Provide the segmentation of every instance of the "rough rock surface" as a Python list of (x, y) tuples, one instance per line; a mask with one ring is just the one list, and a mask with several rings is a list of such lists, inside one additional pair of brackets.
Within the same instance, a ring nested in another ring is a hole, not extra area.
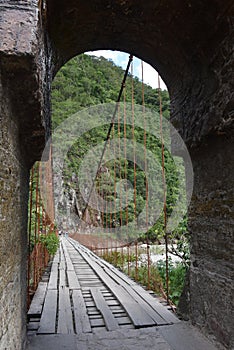
[(27, 214), (28, 192), (28, 170), (30, 166), (40, 155), (45, 143), (46, 129), (50, 125), (45, 123), (44, 99), (42, 86), (46, 70), (44, 64), (42, 39), (39, 21), (37, 1), (1, 1), (0, 6), (0, 138), (0, 192), (1, 196), (0, 215), (0, 322), (0, 349), (18, 350), (24, 347), (26, 340), (26, 286), (27, 264)]

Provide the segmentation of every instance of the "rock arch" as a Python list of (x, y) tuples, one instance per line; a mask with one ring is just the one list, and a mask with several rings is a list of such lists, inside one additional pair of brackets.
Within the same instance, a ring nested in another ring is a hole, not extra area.
[[(228, 348), (233, 346), (233, 328), (231, 311), (233, 307), (233, 216), (233, 142), (233, 24), (234, 6), (232, 0), (193, 0), (182, 2), (171, 0), (164, 1), (144, 0), (89, 0), (82, 2), (74, 0), (40, 1), (40, 9), (36, 0), (6, 1), (0, 4), (0, 63), (1, 129), (2, 133), (1, 144), (0, 190), (3, 200), (1, 204), (1, 233), (0, 258), (3, 262), (0, 268), (1, 287), (0, 304), (5, 316), (0, 328), (1, 342), (13, 348), (20, 338), (25, 342), (25, 330), (26, 226), (28, 169), (35, 160), (39, 158), (50, 130), (49, 104), (50, 86), (53, 74), (70, 58), (84, 51), (99, 49), (116, 49), (133, 53), (147, 61), (159, 71), (168, 86), (172, 103), (171, 119), (183, 138), (190, 150), (195, 172), (195, 185), (190, 214), (190, 230), (192, 234), (192, 262), (189, 280), (189, 291), (185, 311), (193, 322), (211, 334)], [(10, 306), (13, 301), (15, 306), (14, 313)]]

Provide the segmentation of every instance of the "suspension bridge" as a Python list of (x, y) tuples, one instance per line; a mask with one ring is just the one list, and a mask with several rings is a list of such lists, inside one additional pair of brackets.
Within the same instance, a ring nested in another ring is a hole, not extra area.
[[(95, 149), (88, 163), (94, 165), (94, 159), (99, 158), (90, 182), (86, 200), (81, 211), (82, 199), (76, 209), (79, 224), (72, 240), (67, 234), (60, 237), (59, 249), (51, 262), (45, 242), (56, 229), (54, 225), (55, 217), (52, 163), (52, 148), (49, 149), (47, 165), (36, 163), (31, 171), (29, 207), (29, 218), (28, 293), (28, 350), (51, 349), (116, 349), (121, 346), (125, 349), (149, 349), (154, 348), (164, 350), (174, 349), (179, 350), (214, 350), (213, 346), (196, 330), (176, 317), (174, 306), (169, 297), (169, 259), (168, 250), (169, 240), (167, 226), (168, 219), (165, 165), (166, 141), (163, 132), (162, 105), (159, 86), (159, 118), (158, 123), (161, 167), (159, 172), (152, 171), (149, 157), (147, 153), (147, 140), (150, 136), (149, 131), (153, 126), (149, 124), (144, 102), (143, 65), (142, 66), (142, 105), (140, 111), (134, 106), (134, 92), (133, 79), (131, 86), (131, 96), (132, 102), (129, 110), (126, 103), (126, 81), (133, 57), (130, 56), (116, 105), (106, 133), (103, 147), (100, 154)], [(161, 199), (163, 209), (161, 217), (164, 235), (165, 253), (166, 287), (159, 286), (164, 298), (160, 298), (150, 291), (151, 281), (151, 266), (150, 243), (148, 232), (153, 221), (156, 208), (152, 201), (157, 199), (151, 195), (156, 184), (148, 179), (150, 173), (161, 177), (161, 191), (156, 193)], [(146, 247), (146, 287), (144, 288), (137, 283), (139, 279), (140, 256), (138, 238), (135, 231), (144, 227)], [(103, 256), (103, 253), (112, 254), (116, 263), (119, 255), (123, 271), (126, 266), (128, 276), (97, 255)], [(143, 200), (145, 204), (142, 213), (138, 213), (137, 183), (140, 179), (143, 184), (141, 188)], [(138, 158), (137, 141), (137, 133), (143, 144)], [(140, 133), (136, 125), (139, 116), (144, 130)], [(85, 167), (83, 176), (87, 182), (89, 168)], [(119, 103), (123, 93), (124, 98), (122, 111)], [(132, 188), (127, 188), (131, 176), (133, 184)], [(130, 271), (134, 271), (134, 281), (130, 276)], [(125, 141), (131, 136), (131, 144)], [(140, 172), (145, 172), (144, 176), (138, 177)], [(97, 198), (103, 198), (97, 206)], [(57, 152), (53, 146), (53, 156)], [(129, 152), (133, 156), (129, 162)], [(137, 163), (139, 157), (141, 169)], [(43, 184), (47, 185), (43, 193)], [(134, 260), (132, 260), (132, 249), (134, 253)], [(114, 154), (113, 160), (109, 155)], [(128, 113), (131, 119), (129, 124)], [(94, 210), (91, 204), (96, 205)]]

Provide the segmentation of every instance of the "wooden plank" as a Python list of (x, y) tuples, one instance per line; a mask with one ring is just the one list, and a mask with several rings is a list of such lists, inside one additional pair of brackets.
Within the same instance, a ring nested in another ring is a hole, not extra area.
[(109, 300), (108, 299), (107, 304), (112, 307), (113, 306), (120, 306), (120, 304), (118, 300), (114, 299), (115, 300)]
[(72, 299), (74, 308), (74, 313), (76, 332), (78, 334), (83, 332), (86, 333), (90, 333), (92, 332), (90, 323), (85, 303), (82, 294), (81, 290), (73, 290), (72, 293)]
[(81, 287), (76, 274), (74, 270), (73, 271), (71, 270), (67, 270), (68, 285), (69, 289), (81, 289)]
[(69, 291), (68, 287), (60, 287), (59, 290), (59, 294), (58, 315), (58, 326), (57, 333), (64, 334), (72, 334), (75, 332), (74, 331), (71, 306), (70, 299)]
[(94, 308), (95, 310), (88, 310), (88, 313), (89, 317), (94, 315), (98, 316), (98, 314), (100, 318), (100, 312), (96, 310), (96, 307)]
[(70, 254), (68, 252), (67, 245), (67, 241), (65, 240), (63, 240), (62, 243), (63, 250), (65, 258), (68, 258), (66, 257), (70, 258)]
[(64, 238), (62, 238), (61, 240), (61, 244), (63, 251), (65, 257), (67, 254), (67, 249)]
[(40, 334), (54, 334), (56, 330), (56, 324), (57, 304), (57, 290), (51, 289), (52, 290), (47, 290), (45, 301), (40, 322), (40, 325), (37, 333)]
[[(116, 273), (112, 270), (108, 269), (105, 265), (104, 269), (107, 274), (111, 277), (126, 290), (147, 313), (155, 322), (158, 325), (165, 325), (172, 322), (167, 320), (169, 319), (164, 319), (157, 309), (152, 308), (151, 304), (155, 301), (151, 296), (151, 303), (148, 303), (145, 299), (146, 297), (150, 299), (150, 295), (140, 286), (135, 283), (128, 283), (128, 278), (129, 277), (125, 276), (127, 278), (122, 278), (123, 273), (119, 271)], [(168, 310), (164, 310), (162, 311), (167, 311), (168, 313)]]
[(118, 318), (119, 325), (124, 325), (131, 324), (131, 323), (128, 317), (125, 316), (125, 317), (122, 316)]
[(118, 329), (119, 327), (117, 320), (116, 320), (108, 306), (103, 296), (100, 291), (96, 288), (92, 289), (90, 289), (91, 293), (97, 308), (101, 313), (103, 317), (106, 327), (109, 331), (112, 331)]
[(85, 299), (85, 304), (87, 308), (91, 307), (95, 307), (95, 305), (94, 301), (86, 301)]
[(155, 321), (149, 316), (142, 306), (137, 303), (134, 299), (121, 285), (117, 285), (107, 273), (94, 261), (86, 254), (83, 251), (79, 250), (80, 253), (83, 257), (88, 263), (96, 272), (107, 287), (111, 289), (112, 292), (126, 311), (136, 328), (143, 327), (151, 326), (155, 325)]
[[(165, 316), (165, 312), (166, 314), (166, 319), (165, 319), (153, 308), (151, 306), (148, 302), (148, 297), (151, 297), (150, 296), (144, 289), (139, 286), (134, 282), (135, 283), (128, 283), (128, 279), (125, 275), (123, 279), (122, 277), (122, 273), (118, 271), (113, 271), (113, 269), (107, 269), (108, 265), (106, 266), (101, 262), (99, 266), (105, 269), (105, 272), (119, 284), (123, 285), (124, 287), (127, 291), (142, 307), (147, 313), (156, 323), (161, 325), (163, 324), (167, 324), (172, 322), (172, 317), (174, 320), (174, 315), (170, 315), (170, 311), (166, 310), (162, 305), (158, 303), (160, 308)], [(132, 287), (136, 287), (137, 291), (132, 290), (132, 288), (129, 288), (129, 284)], [(93, 253), (88, 253), (88, 257), (89, 259), (92, 254)], [(152, 297), (151, 302), (152, 303), (155, 301)], [(146, 299), (142, 298), (142, 293)], [(97, 262), (97, 259), (95, 259), (95, 262)], [(138, 291), (139, 293), (136, 292)]]
[[(144, 309), (156, 323), (158, 325), (163, 325), (180, 322), (180, 320), (173, 314), (155, 298), (154, 298), (145, 290), (139, 285), (135, 283), (128, 283), (128, 277), (113, 267), (110, 269), (106, 267), (111, 264), (106, 263), (102, 264), (104, 262), (101, 260), (100, 266), (104, 267), (105, 272), (114, 280), (119, 284), (123, 286), (127, 291)], [(91, 252), (88, 254), (95, 256), (96, 263), (99, 258)], [(82, 249), (86, 251), (86, 248)], [(123, 279), (122, 275), (124, 275)]]
[(90, 252), (90, 254), (95, 260), (108, 274), (110, 273), (112, 278), (115, 279), (115, 275), (117, 279), (118, 277), (118, 283), (122, 283), (119, 281), (122, 280), (126, 283), (130, 285), (136, 285), (136, 282), (132, 280), (127, 276), (112, 265), (99, 257), (92, 252)]
[(52, 272), (58, 271), (59, 265), (59, 263), (53, 261), (52, 265), (51, 266), (51, 270), (49, 271), (50, 275)]
[(112, 306), (111, 309), (113, 313), (118, 312), (124, 312), (125, 314), (125, 310), (119, 305), (115, 305), (117, 306)]
[(58, 264), (56, 263), (57, 264), (53, 264), (50, 275), (50, 277), (48, 285), (48, 289), (57, 289), (58, 281)]
[(62, 245), (60, 248), (60, 256), (59, 269), (65, 269), (65, 260), (62, 248)]
[(40, 282), (38, 285), (38, 287), (34, 296), (31, 303), (28, 313), (27, 312), (28, 317), (38, 317), (42, 312), (42, 308), (44, 303), (47, 287), (48, 283), (46, 282)]
[[(128, 315), (136, 328), (143, 327), (152, 326), (156, 325), (154, 319), (149, 315), (141, 304), (137, 303), (135, 299), (129, 294), (126, 291), (122, 286), (117, 286), (116, 289), (112, 289), (113, 292), (116, 296), (122, 306), (125, 310)], [(113, 301), (109, 301), (110, 305), (115, 305)]]
[(62, 245), (62, 239), (61, 237), (59, 249), (60, 257), (60, 261), (64, 260), (64, 257)]
[(59, 265), (59, 262), (53, 261), (51, 268), (51, 271), (57, 270)]
[(61, 270), (65, 270), (66, 268), (65, 264), (65, 260), (61, 260), (59, 264), (59, 269)]
[[(127, 315), (124, 311), (122, 312), (118, 312), (117, 311), (113, 312), (113, 313), (116, 318), (127, 317)], [(131, 322), (129, 318), (128, 317), (129, 322)]]
[(67, 258), (66, 263), (66, 269), (70, 271), (74, 271), (74, 267), (71, 261), (72, 260), (68, 260)]
[(133, 281), (127, 276), (125, 274), (118, 270), (113, 268), (111, 269), (107, 266), (100, 263), (100, 265), (106, 272), (107, 273), (115, 280), (119, 283), (121, 284), (121, 280), (122, 281), (126, 283), (131, 286), (137, 285), (135, 284), (137, 283)]
[(59, 261), (59, 249), (58, 249), (54, 257), (53, 262), (58, 263)]
[(150, 306), (152, 305), (147, 304), (145, 300), (145, 299), (142, 298), (143, 293), (143, 291), (145, 292), (143, 288), (139, 286), (142, 293), (142, 294), (138, 294), (129, 286), (123, 286), (134, 299), (135, 300), (136, 300), (138, 304), (142, 306), (142, 307), (153, 320), (155, 321), (156, 325), (167, 325), (168, 323), (163, 317)]
[(66, 265), (67, 270), (74, 270), (74, 266), (73, 265), (69, 254), (67, 250), (66, 244), (65, 242), (67, 241), (62, 240), (62, 246), (64, 254)]
[(168, 323), (177, 323), (181, 322), (172, 312), (168, 310), (166, 306), (164, 306), (155, 298), (151, 295), (139, 285), (137, 285), (132, 288), (151, 306), (152, 310), (153, 309)]
[(104, 329), (105, 325), (105, 324), (102, 318), (95, 318), (97, 319), (92, 319), (90, 320), (92, 327), (103, 327)]
[(80, 276), (78, 273), (77, 275), (80, 281), (82, 281), (84, 283), (97, 283), (97, 282), (101, 283), (103, 281), (100, 281), (100, 278), (95, 278), (95, 279), (90, 276), (87, 275), (85, 279), (85, 277), (80, 277)]
[(66, 276), (65, 271), (64, 269), (60, 269), (59, 272), (59, 286), (61, 287), (65, 287), (66, 285)]
[(103, 287), (103, 283), (99, 282), (98, 283), (96, 282), (91, 283), (93, 282), (81, 282), (81, 286), (84, 287), (91, 287), (89, 288), (94, 287), (92, 288), (96, 287), (100, 287), (99, 288)]

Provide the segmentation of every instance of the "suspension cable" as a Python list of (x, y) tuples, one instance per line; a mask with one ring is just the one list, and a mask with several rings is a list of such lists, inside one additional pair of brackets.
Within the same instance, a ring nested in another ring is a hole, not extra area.
[(106, 139), (98, 165), (96, 173), (94, 178), (92, 181), (92, 183), (90, 191), (82, 217), (82, 221), (84, 219), (85, 213), (89, 205), (90, 200), (94, 189), (95, 183), (95, 181), (97, 177), (99, 169), (102, 163), (105, 152), (107, 147), (107, 143), (110, 137), (113, 125), (114, 125), (115, 118), (118, 111), (119, 102), (120, 102), (123, 91), (128, 74), (131, 63), (133, 59), (133, 55), (130, 55), (126, 70), (125, 71), (124, 77), (122, 82), (118, 97), (115, 107), (114, 111), (109, 127)]
[(32, 266), (31, 255), (31, 249), (32, 241), (31, 243), (32, 237), (32, 219), (33, 199), (33, 189), (34, 183), (33, 185), (34, 175), (34, 165), (31, 170), (30, 176), (30, 180), (29, 203), (29, 215), (28, 234), (28, 269), (27, 284), (28, 292), (27, 290), (28, 296), (27, 304), (29, 308), (30, 300), (30, 278)]
[[(131, 75), (132, 95), (131, 103), (132, 121), (132, 132), (133, 152), (133, 166), (134, 186), (133, 185), (134, 192), (134, 219), (135, 221), (137, 217), (136, 206), (136, 201), (137, 203), (136, 196), (136, 159), (135, 140), (135, 111), (134, 102), (135, 104), (134, 98), (135, 100), (134, 93), (134, 65), (132, 61), (131, 70)], [(139, 241), (135, 240), (135, 279), (137, 282), (138, 278), (138, 242)]]
[(39, 215), (38, 211), (39, 197), (39, 163), (37, 163), (35, 168), (36, 172), (36, 199), (35, 208), (34, 235), (34, 248), (35, 246), (34, 255), (34, 262), (33, 287), (35, 291), (37, 284), (37, 243), (37, 242), (39, 234), (38, 219), (38, 215)]
[[(121, 154), (121, 141), (120, 143), (121, 135), (121, 129), (120, 125), (121, 125), (120, 107), (119, 105), (118, 112), (118, 149), (119, 155), (118, 153), (119, 165), (119, 180), (121, 183), (122, 177), (122, 171)], [(122, 188), (120, 185), (119, 192), (119, 200), (120, 214), (120, 219), (119, 219), (120, 224), (119, 225), (121, 229), (122, 225)]]
[(162, 100), (160, 84), (160, 77), (158, 73), (158, 94), (159, 98), (160, 118), (160, 125), (161, 145), (161, 151), (162, 167), (162, 171), (163, 191), (163, 196), (164, 204), (163, 202), (164, 223), (164, 234), (165, 244), (166, 264), (166, 293), (167, 301), (168, 305), (170, 303), (169, 298), (169, 267), (168, 244), (167, 223), (167, 219), (166, 190), (165, 167), (165, 152), (164, 154), (165, 148), (163, 134), (163, 123), (162, 104)]
[(147, 142), (146, 125), (145, 106), (145, 102), (144, 81), (144, 72), (143, 61), (141, 61), (142, 79), (142, 109), (144, 124), (144, 162), (145, 180), (146, 178), (145, 187), (145, 193), (146, 199), (145, 197), (146, 205), (145, 204), (146, 215), (145, 219), (146, 225), (146, 235), (147, 255), (147, 286), (149, 290), (150, 288), (150, 248), (149, 244), (148, 225), (148, 183), (147, 172), (148, 168), (147, 159), (147, 151), (146, 153), (147, 147)]

